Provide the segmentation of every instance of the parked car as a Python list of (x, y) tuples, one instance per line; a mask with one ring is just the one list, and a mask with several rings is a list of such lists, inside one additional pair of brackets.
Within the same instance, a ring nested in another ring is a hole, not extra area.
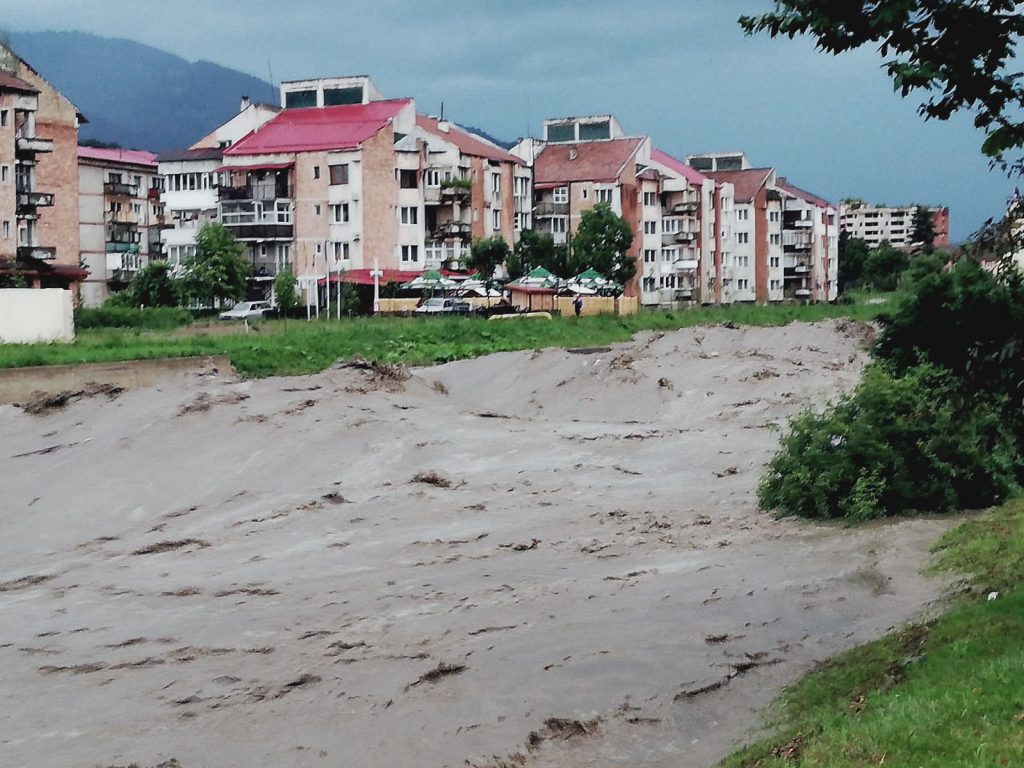
[(219, 320), (249, 320), (262, 319), (271, 315), (274, 311), (270, 303), (266, 301), (244, 301), (236, 304), (229, 310), (219, 314)]
[(436, 314), (440, 313), (455, 314), (468, 314), (473, 311), (473, 307), (467, 302), (451, 298), (436, 297), (425, 300), (423, 304), (418, 307), (413, 311), (417, 314)]

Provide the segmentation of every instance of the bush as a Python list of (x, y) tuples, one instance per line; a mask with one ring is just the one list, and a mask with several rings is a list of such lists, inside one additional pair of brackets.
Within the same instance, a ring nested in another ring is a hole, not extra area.
[(878, 363), (869, 367), (859, 388), (824, 413), (805, 413), (796, 419), (759, 485), (760, 506), (781, 516), (846, 519), (853, 522), (910, 512), (940, 512), (991, 505), (1004, 499), (1016, 488), (1024, 467), (1013, 430), (1006, 422), (1009, 398), (997, 392), (984, 397), (965, 395), (959, 377), (934, 365), (918, 365), (897, 376)]
[(176, 328), (190, 324), (193, 319), (191, 312), (185, 309), (165, 307), (152, 307), (141, 309), (131, 307), (117, 306), (113, 301), (109, 301), (99, 308), (80, 308), (75, 311), (75, 321), (77, 329), (100, 328), (127, 328), (141, 330), (163, 330)]

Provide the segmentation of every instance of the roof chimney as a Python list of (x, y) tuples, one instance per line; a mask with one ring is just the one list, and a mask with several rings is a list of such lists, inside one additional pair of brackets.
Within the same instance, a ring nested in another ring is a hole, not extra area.
[(239, 112), (244, 112), (250, 105), (250, 98), (246, 95), (241, 96), (240, 108)]
[(450, 131), (450, 123), (446, 121), (442, 120), (439, 121), (437, 126), (440, 131), (447, 133)]

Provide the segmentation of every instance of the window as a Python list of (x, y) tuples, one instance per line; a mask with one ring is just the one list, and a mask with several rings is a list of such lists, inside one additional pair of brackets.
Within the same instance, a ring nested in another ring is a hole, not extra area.
[(745, 221), (749, 219), (749, 210), (744, 208), (740, 209), (737, 209), (736, 213), (737, 219), (741, 221)]
[(665, 262), (673, 262), (677, 260), (678, 256), (678, 249), (674, 248), (667, 248), (662, 250), (662, 260)]
[(108, 182), (112, 184), (121, 184), (123, 179), (122, 175), (123, 174), (111, 172), (108, 175)]
[(780, 257), (771, 257), (769, 260), (769, 264), (770, 268), (778, 268), (780, 265)]
[(10, 170), (8, 165), (2, 165), (0, 168), (0, 182), (7, 183), (9, 182), (9, 170)]
[(653, 249), (644, 249), (644, 263), (652, 263), (656, 261), (657, 251)]
[(644, 234), (657, 234), (657, 221), (644, 221)]
[(554, 217), (552, 220), (552, 233), (563, 234), (567, 232), (567, 218), (563, 216), (561, 217)]
[(749, 233), (744, 232), (742, 233), (737, 233), (736, 240), (738, 244), (749, 244)]
[(770, 234), (770, 245), (781, 245), (781, 234)]
[(500, 231), (501, 227), (501, 211), (496, 209), (491, 211), (492, 217), (492, 229), (495, 231)]
[(8, 124), (8, 110), (4, 109), (0, 111), (0, 127), (6, 127)]
[(643, 204), (646, 206), (654, 206), (658, 204), (658, 197), (656, 193), (652, 192), (644, 192), (643, 197)]
[(349, 183), (349, 168), (348, 164), (341, 164), (339, 165), (333, 165), (329, 166), (329, 171), (330, 185), (344, 185)]
[(781, 290), (782, 285), (780, 280), (769, 280), (769, 287), (771, 291), (776, 291)]
[(426, 170), (424, 175), (426, 187), (436, 188), (440, 187), (441, 179), (441, 173), (439, 169), (433, 168)]
[(319, 166), (314, 166), (313, 169), (313, 178), (316, 180), (320, 179), (321, 175)]
[(677, 219), (669, 219), (662, 219), (662, 232), (669, 234), (675, 233), (680, 231), (680, 221)]
[(346, 261), (350, 259), (350, 244), (347, 242), (333, 242), (334, 260), (337, 261)]
[(321, 205), (319, 204), (315, 204), (314, 207), (314, 215), (316, 216), (320, 216), (322, 211)]
[(500, 184), (501, 178), (499, 173), (493, 173), (491, 176), (491, 191), (493, 192), (500, 193)]
[(3, 239), (10, 239), (11, 225), (10, 221), (3, 221)]
[(566, 204), (568, 201), (568, 187), (559, 187), (553, 190), (553, 202), (556, 204)]
[(401, 262), (413, 262), (418, 261), (418, 245), (403, 245), (401, 248)]
[(407, 189), (414, 189), (418, 187), (417, 178), (417, 172), (414, 170), (406, 170), (399, 170), (399, 180), (400, 188)]
[(526, 220), (526, 213), (517, 212), (514, 216), (514, 227), (516, 231), (520, 231), (524, 229), (524, 224)]
[(596, 202), (600, 204), (601, 203), (611, 204), (612, 202), (613, 190), (609, 189), (598, 189), (596, 192)]
[(349, 223), (350, 219), (350, 206), (347, 202), (341, 204), (331, 205), (331, 218), (334, 223)]
[(780, 211), (769, 211), (769, 222), (780, 222)]
[(400, 212), (400, 219), (402, 224), (409, 225), (414, 225), (418, 223), (418, 207), (401, 207)]
[(749, 279), (737, 279), (736, 284), (737, 290), (749, 290)]
[(643, 280), (642, 290), (646, 292), (650, 292), (655, 290), (655, 279), (652, 275), (651, 277), (644, 277)]
[(586, 188), (582, 188), (584, 189), (581, 189), (581, 197), (584, 201), (588, 199), (588, 191)]

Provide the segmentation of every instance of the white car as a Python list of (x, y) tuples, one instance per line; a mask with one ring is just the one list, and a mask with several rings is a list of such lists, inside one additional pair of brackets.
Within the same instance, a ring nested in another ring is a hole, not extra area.
[(470, 305), (466, 302), (451, 298), (436, 297), (425, 300), (423, 304), (413, 311), (418, 314), (454, 313), (463, 314), (469, 313), (472, 309)]
[(249, 320), (262, 319), (272, 311), (272, 307), (270, 303), (265, 301), (245, 301), (237, 303), (232, 309), (219, 314), (219, 320)]

